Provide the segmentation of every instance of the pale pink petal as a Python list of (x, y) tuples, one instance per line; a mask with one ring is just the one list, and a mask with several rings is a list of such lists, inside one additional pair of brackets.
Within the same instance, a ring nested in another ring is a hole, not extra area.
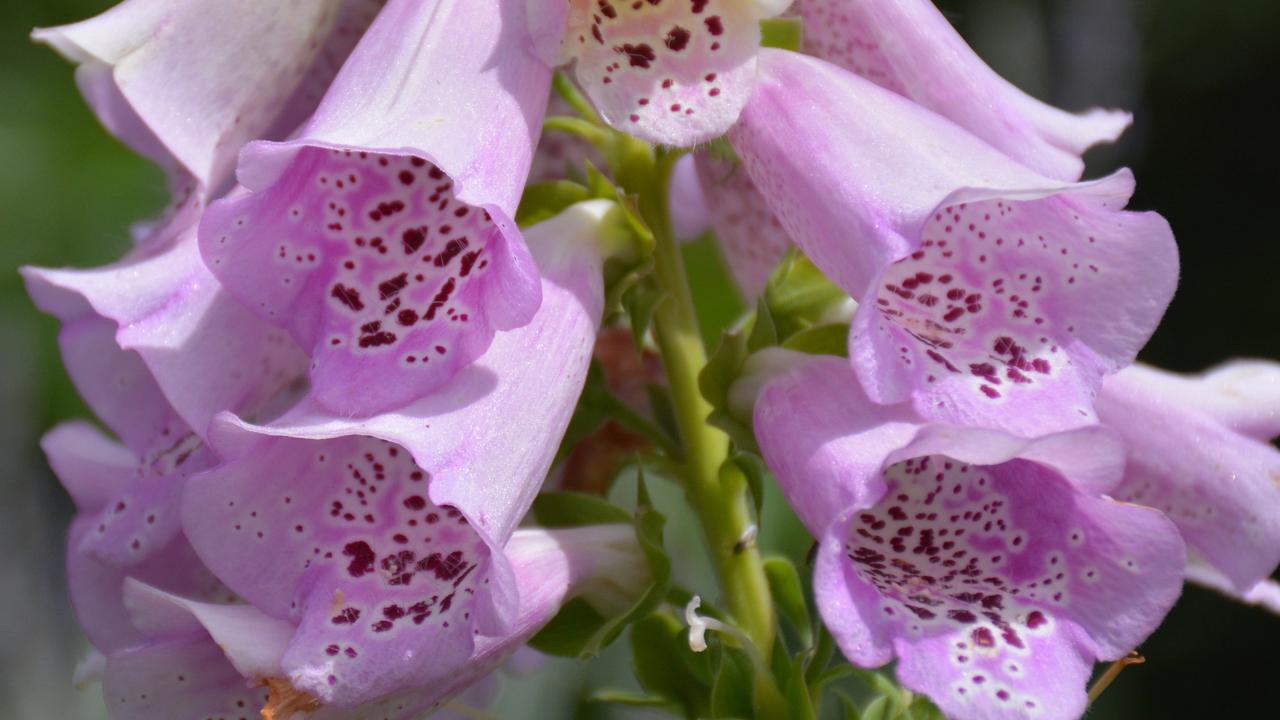
[(734, 159), (719, 160), (706, 153), (699, 153), (696, 158), (696, 167), (712, 225), (728, 266), (745, 298), (753, 299), (763, 291), (771, 274), (791, 244), (791, 240), (774, 214), (757, 190), (746, 170)]
[(206, 262), (231, 293), (266, 320), (287, 329), (312, 358), (312, 393), (334, 412), (368, 414), (405, 404), (440, 386), (486, 350), (495, 332), (527, 323), (539, 301), (536, 271), (513, 220), (547, 99), (551, 70), (531, 55), (520, 3), (392, 0), (378, 16), (333, 83), (312, 120), (289, 143), (253, 143), (244, 151), (238, 173), (247, 190), (211, 206), (200, 228), (200, 243)]
[(609, 125), (650, 142), (687, 147), (722, 135), (736, 120), (751, 93), (754, 83), (760, 38), (759, 11), (751, 3), (734, 0), (667, 0), (663, 2), (633, 2), (626, 0), (573, 0), (565, 43), (568, 55), (576, 59), (576, 77)]
[(1189, 545), (1203, 561), (1229, 579), (1239, 594), (1270, 576), (1280, 562), (1280, 455), (1268, 435), (1257, 437), (1241, 432), (1265, 426), (1275, 402), (1274, 386), (1278, 373), (1276, 363), (1234, 363), (1199, 376), (1180, 376), (1138, 364), (1106, 379), (1097, 402), (1099, 418), (1124, 438), (1129, 449), (1124, 482), (1112, 493), (1116, 498), (1160, 509), (1175, 522)]
[(32, 35), (82, 66), (81, 85), (106, 126), (142, 153), (157, 159), (161, 148), (197, 178), (206, 192), (215, 191), (228, 180), (240, 146), (267, 130), (311, 64), (333, 24), (342, 0), (284, 0), (268, 3), (251, 0), (127, 0), (97, 17), (71, 25), (37, 30)]
[(804, 50), (858, 74), (952, 120), (1016, 160), (1049, 177), (1070, 181), (1079, 178), (1085, 167), (1079, 156), (1091, 145), (1114, 141), (1131, 122), (1131, 116), (1124, 112), (1096, 110), (1076, 116), (1036, 100), (1000, 77), (972, 51), (931, 0), (797, 0), (793, 12), (804, 20)]
[(1092, 423), (1091, 401), (1103, 376), (1128, 364), (1154, 329), (1172, 295), (1177, 276), (1176, 249), (1168, 224), (1156, 214), (1122, 211), (1134, 184), (1127, 171), (1093, 183), (1069, 184), (1036, 175), (947, 120), (837, 67), (792, 53), (768, 50), (762, 53), (762, 81), (731, 138), (747, 170), (795, 243), (835, 282), (861, 301), (851, 332), (850, 357), (870, 397), (881, 404), (911, 400), (919, 412), (936, 419), (999, 428), (1030, 435)]

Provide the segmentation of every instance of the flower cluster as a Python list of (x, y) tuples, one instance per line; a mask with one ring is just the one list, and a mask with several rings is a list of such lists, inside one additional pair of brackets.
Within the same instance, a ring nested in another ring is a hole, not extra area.
[[(848, 342), (818, 350), (767, 332), (762, 298), (750, 351), (728, 383), (733, 414), (752, 430), (733, 451), (757, 450), (818, 545), (812, 583), (821, 617), (848, 662), (873, 669), (895, 660), (898, 681), (956, 719), (1079, 718), (1094, 662), (1122, 659), (1158, 626), (1189, 577), (1244, 599), (1266, 602), (1280, 550), (1280, 365), (1240, 361), (1191, 379), (1132, 364), (1172, 299), (1179, 269), (1173, 234), (1160, 215), (1125, 210), (1135, 182), (1128, 171), (1082, 182), (1084, 149), (1117, 138), (1131, 120), (1124, 112), (1065, 113), (1024, 95), (985, 66), (928, 0), (128, 0), (101, 16), (34, 35), (77, 63), (79, 87), (106, 129), (168, 171), (174, 202), (161, 219), (137, 226), (135, 247), (118, 263), (90, 270), (25, 269), (35, 303), (61, 320), (63, 359), (80, 393), (113, 437), (82, 421), (54, 427), (43, 447), (79, 511), (70, 531), (68, 566), (77, 615), (93, 647), (114, 718), (419, 718), (479, 683), (573, 600), (615, 617), (657, 579), (630, 524), (521, 527), (592, 392), (583, 395), (599, 333), (623, 315), (660, 350), (675, 420), (626, 405), (626, 452), (664, 453), (701, 513), (739, 515), (700, 474), (730, 447), (684, 368), (707, 364), (681, 335), (693, 316), (663, 243), (712, 228), (744, 295), (769, 295), (781, 260), (812, 262), (835, 298), (820, 313)], [(710, 624), (767, 657), (771, 619), (752, 623), (743, 583), (725, 583), (732, 623)], [(706, 527), (723, 579), (760, 557), (716, 540), (734, 521), (720, 518)], [(803, 32), (789, 50), (768, 38), (791, 27)], [(585, 186), (563, 177), (590, 157)], [(644, 386), (653, 357), (629, 370)]]

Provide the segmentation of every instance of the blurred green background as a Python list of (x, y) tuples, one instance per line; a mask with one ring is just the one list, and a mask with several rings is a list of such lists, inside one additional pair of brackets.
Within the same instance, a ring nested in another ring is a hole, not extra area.
[[(1140, 180), (1134, 207), (1161, 211), (1173, 225), (1181, 247), (1183, 275), (1178, 295), (1143, 359), (1174, 369), (1196, 370), (1232, 356), (1280, 357), (1280, 305), (1274, 297), (1280, 254), (1276, 217), (1280, 145), (1276, 116), (1280, 108), (1280, 0), (939, 0), (944, 10), (996, 69), (1033, 94), (1074, 110), (1097, 104), (1130, 108), (1138, 120), (1120, 144), (1089, 155), (1092, 176), (1126, 164)], [(46, 468), (37, 445), (40, 434), (59, 420), (86, 414), (59, 364), (54, 321), (35, 312), (14, 269), (22, 264), (87, 266), (108, 262), (128, 247), (128, 225), (159, 210), (165, 199), (161, 174), (104, 134), (77, 95), (69, 65), (26, 39), (30, 28), (82, 19), (110, 6), (110, 0), (5, 0), (0, 3), (0, 338), (0, 454), (6, 465), (0, 480), (0, 598), (0, 718), (102, 718), (97, 689), (72, 690), (69, 676), (84, 647), (65, 598), (62, 553), (71, 504)], [(1090, 713), (1093, 718), (1280, 718), (1274, 683), (1280, 620), (1190, 588), (1164, 626), (1142, 649), (1149, 663), (1126, 672)], [(572, 709), (585, 684), (581, 666), (571, 661), (554, 661), (509, 685), (495, 711), (499, 717), (603, 717), (603, 711)], [(763, 544), (795, 555), (808, 546), (787, 521), (766, 519)], [(696, 532), (678, 513), (678, 494), (660, 489), (659, 502), (675, 514), (668, 544), (677, 549), (697, 543)], [(625, 682), (626, 649), (618, 645), (594, 673), (615, 684)], [(717, 278), (714, 250), (691, 248), (691, 273)], [(701, 562), (678, 569), (686, 586), (712, 588)], [(710, 317), (728, 318), (735, 309), (730, 295), (710, 291)]]

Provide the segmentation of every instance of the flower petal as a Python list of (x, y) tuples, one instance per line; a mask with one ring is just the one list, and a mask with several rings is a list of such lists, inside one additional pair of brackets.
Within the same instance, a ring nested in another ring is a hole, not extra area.
[(1276, 372), (1276, 364), (1261, 362), (1218, 369), (1198, 378), (1178, 376), (1138, 364), (1106, 379), (1098, 399), (1099, 418), (1124, 438), (1129, 450), (1124, 482), (1112, 493), (1116, 498), (1160, 509), (1176, 523), (1190, 547), (1205, 561), (1229, 579), (1239, 594), (1267, 578), (1280, 563), (1280, 453), (1269, 441), (1239, 433), (1222, 419), (1237, 420), (1245, 428), (1256, 428), (1265, 414), (1249, 411), (1269, 404), (1268, 390)]
[(172, 720), (176, 718), (203, 718), (208, 717), (253, 718), (266, 703), (267, 689), (254, 686), (237, 672), (216, 644), (205, 637), (196, 636), (123, 650), (109, 655), (103, 683), (103, 694), (114, 719), (121, 720)]
[(930, 0), (797, 0), (793, 12), (804, 20), (804, 51), (839, 65), (944, 116), (1016, 160), (1049, 177), (1065, 180), (1078, 179), (1085, 168), (1079, 156), (1091, 145), (1114, 141), (1133, 120), (1129, 114), (1116, 111), (1095, 110), (1075, 116), (1034, 99), (999, 76), (975, 54)]
[(440, 386), (486, 350), (495, 332), (527, 323), (539, 301), (536, 271), (512, 219), (526, 175), (547, 98), (550, 72), (518, 38), (525, 25), (520, 3), (393, 0), (379, 15), (336, 78), (315, 116), (291, 142), (250, 144), (243, 155), (238, 177), (249, 190), (212, 205), (200, 227), (200, 245), (207, 263), (231, 293), (270, 322), (286, 328), (311, 355), (313, 395), (337, 412), (370, 414), (409, 402)]
[(706, 153), (698, 153), (695, 162), (714, 231), (726, 261), (745, 298), (755, 298), (763, 291), (773, 271), (791, 244), (791, 240), (774, 214), (761, 197), (746, 170), (734, 159), (719, 160)]
[(719, 137), (735, 122), (753, 89), (760, 38), (759, 11), (751, 3), (734, 0), (676, 0), (637, 2), (618, 0), (573, 0), (566, 41), (567, 52), (577, 60), (575, 76), (610, 125), (650, 142), (687, 147)]
[(1172, 296), (1177, 274), (1176, 250), (1169, 227), (1159, 215), (1120, 211), (1133, 188), (1127, 171), (1097, 182), (1072, 185), (1037, 176), (948, 121), (836, 67), (791, 53), (766, 50), (762, 55), (762, 82), (730, 139), (787, 232), (825, 273), (862, 302), (851, 332), (850, 358), (871, 398), (883, 404), (911, 399), (918, 411), (936, 419), (999, 428), (1030, 435), (1090, 423), (1091, 401), (1102, 376), (1126, 365), (1151, 333)]
[[(255, 414), (282, 389), (301, 376), (307, 360), (285, 333), (258, 319), (223, 289), (199, 258), (194, 227), (189, 226), (170, 239), (171, 227), (156, 229), (154, 238), (117, 263), (88, 270), (23, 268), (29, 291), (39, 306), (69, 324), (82, 319), (98, 328), (83, 360), (64, 348), (64, 359), (82, 391), (97, 413), (117, 432), (125, 433), (122, 422), (111, 417), (123, 410), (175, 413), (202, 436), (213, 416), (224, 410)], [(94, 402), (107, 379), (94, 376), (103, 357), (130, 357), (129, 364), (139, 376), (131, 385), (148, 388), (145, 392), (133, 390)], [(162, 436), (174, 438), (152, 422), (136, 432), (145, 443)], [(106, 333), (116, 326), (114, 341)]]
[(41, 438), (41, 446), (55, 474), (81, 511), (91, 511), (103, 507), (111, 498), (124, 491), (135, 477), (138, 463), (136, 456), (125, 448), (106, 437), (98, 428), (83, 420), (58, 424)]
[[(97, 17), (71, 25), (37, 30), (32, 35), (88, 69), (81, 82), (97, 89), (86, 95), (109, 128), (145, 155), (156, 157), (160, 145), (197, 178), (206, 191), (215, 191), (228, 179), (240, 146), (266, 131), (309, 66), (333, 23), (342, 0), (291, 0), (266, 4), (252, 0), (168, 2), (128, 0)], [(109, 69), (114, 92), (101, 84)]]
[[(829, 525), (816, 531), (823, 541), (814, 579), (819, 608), (845, 654), (855, 663), (874, 667), (898, 656), (898, 676), (906, 687), (929, 694), (950, 718), (1076, 718), (1084, 705), (1084, 686), (1094, 659), (1117, 659), (1152, 631), (1177, 598), (1186, 557), (1174, 525), (1154, 510), (1112, 501), (1094, 494), (1115, 481), (1122, 466), (1122, 448), (1113, 436), (1097, 426), (1028, 441), (988, 430), (917, 423), (916, 437), (898, 448), (886, 440), (886, 408), (855, 397), (829, 401), (832, 388), (852, 387), (850, 371), (836, 360), (820, 359), (780, 377), (763, 392), (754, 425), (766, 460), (808, 526), (823, 519), (809, 499), (813, 486), (840, 483), (864, 492), (845, 494)], [(796, 446), (784, 442), (820, 429), (819, 439)]]

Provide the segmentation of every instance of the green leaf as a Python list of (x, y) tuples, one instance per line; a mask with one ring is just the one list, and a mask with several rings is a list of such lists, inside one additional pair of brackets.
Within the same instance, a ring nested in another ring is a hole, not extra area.
[(852, 699), (842, 693), (838, 693), (841, 705), (842, 716), (843, 720), (863, 720), (862, 716)]
[(608, 623), (608, 619), (595, 610), (585, 599), (578, 597), (570, 600), (562, 607), (553, 619), (528, 641), (528, 645), (545, 654), (562, 657), (580, 657), (584, 650)]
[(727, 410), (717, 408), (707, 417), (707, 422), (714, 427), (721, 429), (729, 435), (735, 446), (754, 453), (759, 452), (752, 428), (733, 417)]
[(815, 711), (812, 705), (810, 693), (805, 681), (804, 663), (803, 658), (797, 657), (791, 666), (786, 685), (786, 697), (787, 705), (790, 711), (789, 716), (792, 720), (815, 720)]
[(555, 180), (528, 185), (524, 190), (515, 218), (518, 225), (525, 227), (553, 217), (574, 204), (590, 199), (591, 195), (587, 188), (575, 182), (567, 180)]
[(848, 349), (849, 323), (831, 323), (803, 329), (790, 336), (783, 344), (785, 348), (811, 354), (847, 357)]
[(889, 699), (887, 696), (879, 696), (871, 701), (864, 709), (861, 714), (861, 720), (893, 720), (894, 715), (890, 714), (891, 710)]
[(634, 623), (631, 632), (632, 659), (635, 674), (643, 688), (652, 694), (666, 698), (683, 709), (686, 717), (696, 718), (706, 714), (708, 690), (677, 656), (690, 653), (683, 624), (669, 613), (655, 612)]
[(803, 38), (803, 24), (801, 18), (787, 17), (765, 19), (760, 22), (761, 30), (761, 46), (796, 51), (800, 50)]
[(751, 718), (755, 716), (753, 698), (754, 698), (755, 672), (750, 658), (740, 649), (717, 643), (715, 647), (719, 661), (711, 693), (711, 713), (713, 718)]
[(772, 556), (764, 559), (764, 570), (769, 583), (771, 593), (780, 615), (788, 621), (796, 630), (805, 644), (811, 642), (812, 630), (810, 615), (804, 595), (803, 587), (799, 574), (794, 565), (789, 559), (779, 556)]
[(625, 510), (598, 496), (574, 492), (543, 492), (537, 496), (532, 506), (533, 515), (538, 524), (545, 528), (560, 528), (602, 524), (619, 523), (625, 524), (632, 522), (632, 516)]
[(635, 691), (616, 689), (606, 689), (597, 691), (588, 698), (589, 702), (620, 705), (632, 707), (651, 708), (673, 708), (671, 701), (663, 697)]

